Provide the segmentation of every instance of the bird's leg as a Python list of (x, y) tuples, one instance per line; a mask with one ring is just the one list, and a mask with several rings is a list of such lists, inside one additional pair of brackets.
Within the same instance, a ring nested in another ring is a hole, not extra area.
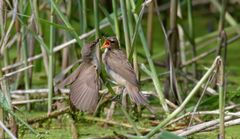
[(127, 110), (128, 103), (127, 98), (127, 91), (125, 87), (122, 91), (122, 105), (125, 110)]

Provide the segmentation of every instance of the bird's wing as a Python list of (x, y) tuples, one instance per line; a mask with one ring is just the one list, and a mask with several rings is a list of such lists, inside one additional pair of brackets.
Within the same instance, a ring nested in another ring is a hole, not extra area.
[(99, 89), (100, 83), (99, 85), (99, 80), (95, 66), (91, 64), (87, 64), (85, 65), (81, 65), (83, 69), (81, 71), (77, 79), (71, 84), (70, 89), (70, 99), (72, 104), (77, 108), (83, 111), (94, 112), (98, 102), (98, 95)]
[(125, 53), (119, 49), (117, 50), (111, 50), (111, 52), (109, 52), (105, 59), (105, 62), (112, 71), (116, 73), (129, 82), (135, 85), (138, 85), (138, 81), (137, 80), (136, 75), (132, 66), (128, 61), (127, 57)]
[(80, 65), (78, 68), (65, 79), (61, 82), (59, 82), (61, 83), (57, 85), (56, 88), (60, 89), (67, 85), (71, 84), (71, 82), (72, 84), (75, 79), (76, 81), (76, 77), (77, 78), (79, 74), (82, 69), (83, 66)]

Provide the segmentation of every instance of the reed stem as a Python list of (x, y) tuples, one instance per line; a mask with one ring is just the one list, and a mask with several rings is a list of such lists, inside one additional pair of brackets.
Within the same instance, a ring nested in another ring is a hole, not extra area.
[[(55, 39), (55, 30), (53, 25), (50, 25), (50, 32), (49, 49), (49, 67), (48, 65), (49, 70), (47, 71), (49, 71), (48, 78), (48, 90), (49, 88), (48, 97), (48, 113), (50, 114), (52, 110), (52, 103), (53, 99), (52, 101), (53, 93), (53, 80), (54, 68), (53, 70), (54, 64), (54, 55), (53, 50)], [(50, 19), (51, 22), (54, 22), (54, 9), (51, 3)]]
[[(193, 25), (193, 18), (192, 11), (193, 13), (192, 8), (192, 0), (187, 0), (188, 14), (188, 20), (189, 30), (189, 34), (192, 44), (191, 42), (192, 48), (192, 57), (196, 57), (197, 54), (196, 51), (195, 37)], [(196, 79), (197, 77), (197, 64), (195, 63), (193, 63), (193, 74)]]
[(120, 0), (121, 10), (123, 18), (123, 23), (124, 35), (126, 50), (127, 57), (129, 56), (130, 52), (130, 44), (129, 29), (128, 21), (127, 17), (128, 19), (127, 15), (126, 2), (125, 0)]
[(120, 32), (119, 28), (118, 15), (117, 3), (116, 0), (112, 0), (113, 13), (114, 17), (113, 15), (114, 19), (114, 24), (116, 36), (119, 41), (120, 44)]

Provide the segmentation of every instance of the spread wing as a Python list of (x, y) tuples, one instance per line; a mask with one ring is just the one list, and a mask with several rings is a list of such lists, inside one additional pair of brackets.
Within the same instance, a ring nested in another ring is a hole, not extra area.
[(82, 69), (83, 66), (79, 66), (78, 68), (65, 79), (61, 82), (59, 83), (61, 84), (59, 84), (54, 88), (59, 89), (60, 89), (67, 85), (71, 84), (71, 82), (72, 84), (74, 80), (75, 81), (79, 74)]
[(83, 63), (81, 72), (79, 74), (78, 78), (71, 84), (70, 89), (70, 99), (72, 104), (77, 108), (83, 111), (94, 112), (98, 102), (98, 94), (100, 86), (99, 79), (97, 74), (97, 70), (96, 70), (94, 65), (90, 64), (84, 64)]
[(119, 75), (126, 80), (135, 85), (138, 85), (138, 81), (137, 80), (136, 75), (132, 66), (128, 61), (126, 54), (122, 51), (118, 49), (119, 50), (109, 50), (112, 52), (108, 52), (105, 57), (105, 62), (111, 70), (118, 74)]

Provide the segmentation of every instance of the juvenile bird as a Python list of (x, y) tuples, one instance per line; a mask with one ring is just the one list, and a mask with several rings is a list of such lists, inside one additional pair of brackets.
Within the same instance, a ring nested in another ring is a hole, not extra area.
[(127, 92), (129, 95), (132, 101), (138, 104), (143, 104), (143, 105), (147, 104), (147, 100), (146, 99), (140, 91), (139, 88), (138, 81), (136, 77), (136, 75), (132, 66), (129, 62), (125, 53), (119, 48), (119, 44), (117, 39), (114, 37), (108, 37), (102, 46), (102, 48), (105, 48), (105, 51), (102, 57), (102, 60), (105, 66), (107, 72), (111, 77), (114, 80), (120, 85), (125, 87)]
[(58, 85), (57, 88), (62, 88), (66, 85), (70, 85), (70, 100), (73, 106), (80, 110), (90, 112), (94, 112), (96, 108), (98, 101), (99, 97), (98, 95), (100, 87), (99, 72), (99, 61), (96, 56), (96, 47), (99, 41), (99, 38), (91, 43), (88, 44), (83, 47), (81, 51), (82, 56), (82, 60), (83, 60), (79, 67), (71, 74)]

